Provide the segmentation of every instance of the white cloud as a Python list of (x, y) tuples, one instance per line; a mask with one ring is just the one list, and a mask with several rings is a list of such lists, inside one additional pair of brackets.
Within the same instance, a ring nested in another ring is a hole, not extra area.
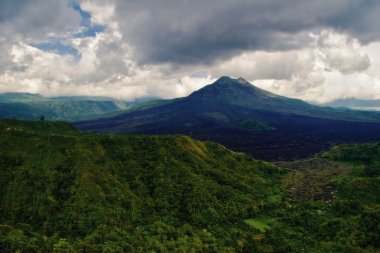
[(374, 43), (363, 46), (355, 39), (331, 30), (327, 30), (311, 35), (315, 41), (304, 49), (284, 52), (254, 52), (244, 53), (216, 66), (212, 74), (226, 73), (235, 76), (241, 76), (246, 77), (260, 87), (282, 95), (293, 97), (315, 102), (327, 102), (335, 99), (353, 97), (372, 99), (380, 97), (379, 81), (380, 67), (380, 43)]
[[(114, 1), (81, 1), (81, 8), (91, 13), (91, 22), (105, 26), (105, 30), (94, 37), (73, 38), (72, 34), (81, 30), (79, 13), (67, 7), (68, 1), (60, 0), (56, 3), (38, 4), (37, 11), (27, 7), (21, 14), (11, 18), (12, 22), (2, 23), (0, 34), (0, 50), (4, 53), (0, 54), (0, 92), (11, 91), (37, 92), (47, 96), (66, 95), (89, 95), (110, 96), (127, 99), (132, 99), (143, 96), (158, 96), (166, 98), (185, 96), (213, 81), (220, 76), (227, 75), (246, 78), (261, 87), (282, 95), (320, 102), (324, 102), (343, 97), (380, 98), (380, 42), (362, 45), (359, 40), (345, 33), (329, 29), (318, 29), (309, 34), (304, 31), (294, 34), (294, 40), (301, 40), (302, 48), (282, 51), (240, 50), (228, 57), (219, 59), (214, 62), (186, 64), (175, 63), (141, 63), (138, 50), (145, 49), (132, 44), (129, 36), (138, 31), (136, 24), (130, 24), (125, 21), (140, 23), (144, 21), (123, 19)], [(34, 43), (55, 40), (62, 40), (65, 44), (77, 49), (81, 56), (79, 60), (72, 55), (43, 51), (30, 45)], [(194, 15), (177, 24), (170, 24), (174, 30), (183, 29), (191, 31), (198, 28), (198, 15)], [(133, 17), (150, 20), (150, 14), (142, 10)], [(29, 31), (27, 26), (28, 22), (42, 25)], [(48, 22), (43, 21), (44, 14)], [(177, 39), (173, 33), (173, 40)]]
[(341, 34), (330, 31), (323, 31), (320, 35), (315, 36), (316, 40), (316, 47), (318, 55), (322, 58), (324, 62), (326, 67), (332, 70), (336, 70), (344, 74), (349, 74), (355, 72), (361, 72), (367, 69), (370, 65), (370, 60), (367, 54), (364, 53), (358, 40), (351, 38), (346, 35)]

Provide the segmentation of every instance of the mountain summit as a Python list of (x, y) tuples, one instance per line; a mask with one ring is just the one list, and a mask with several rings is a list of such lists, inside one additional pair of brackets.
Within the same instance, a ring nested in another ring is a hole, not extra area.
[(84, 122), (80, 122), (76, 125), (86, 130), (105, 131), (115, 131), (128, 132), (147, 128), (152, 129), (186, 129), (190, 128), (235, 127), (241, 124), (242, 121), (247, 120), (254, 119), (261, 122), (260, 116), (257, 114), (261, 111), (269, 112), (290, 113), (305, 115), (309, 115), (315, 106), (309, 104), (300, 100), (282, 97), (259, 88), (242, 78), (236, 79), (224, 76), (213, 83), (205, 86), (199, 90), (194, 92), (187, 97), (171, 100), (164, 104), (131, 112), (127, 112), (112, 118)]
[[(380, 113), (362, 112), (345, 109), (337, 109), (312, 105), (300, 100), (280, 96), (259, 88), (242, 78), (235, 79), (225, 76), (186, 97), (170, 100), (148, 107), (126, 112), (115, 117), (74, 123), (77, 127), (85, 131), (104, 132), (163, 134), (170, 134), (174, 133), (189, 134), (200, 139), (210, 139), (216, 141), (236, 150), (249, 152), (262, 159), (273, 159), (267, 155), (275, 154), (275, 159), (279, 157), (277, 152), (281, 152), (286, 159), (290, 155), (307, 153), (320, 151), (321, 146), (312, 147), (310, 151), (301, 144), (302, 150), (294, 151), (297, 147), (293, 143), (287, 152), (283, 147), (294, 141), (291, 139), (310, 141), (310, 131), (314, 131), (313, 136), (319, 136), (315, 141), (325, 143), (321, 136), (325, 136), (331, 142), (336, 136), (340, 136), (344, 139), (352, 134), (341, 135), (341, 133), (353, 130), (352, 136), (358, 138), (357, 129), (363, 129), (364, 138), (373, 130), (372, 136), (380, 136), (380, 124), (370, 129), (365, 130), (366, 126), (358, 122), (380, 122)], [(268, 141), (277, 147), (271, 147), (271, 152), (265, 150)], [(282, 146), (277, 143), (285, 142)], [(321, 134), (315, 132), (325, 131)], [(253, 145), (255, 149), (253, 153), (252, 149)], [(302, 131), (307, 131), (303, 135)]]
[(253, 85), (241, 77), (237, 79), (234, 79), (227, 76), (223, 76), (216, 81), (212, 84), (208, 85), (201, 89), (191, 94), (190, 96), (203, 97), (211, 97), (214, 99), (220, 99), (229, 101), (232, 100), (259, 98), (263, 98), (278, 97), (278, 96), (274, 94), (259, 88)]
[(154, 106), (124, 113), (115, 117), (83, 122), (79, 122), (77, 125), (86, 130), (118, 132), (131, 132), (139, 131), (147, 127), (150, 129), (166, 129), (170, 128), (177, 129), (187, 128), (234, 127), (238, 126), (242, 121), (246, 120), (267, 121), (263, 115), (271, 114), (308, 116), (315, 118), (339, 120), (364, 121), (380, 122), (380, 113), (361, 112), (350, 110), (337, 109), (312, 105), (301, 100), (280, 96), (257, 87), (242, 78), (235, 79), (227, 76), (223, 76), (213, 83), (205, 86), (199, 90), (194, 92), (187, 97), (170, 100)]
[(235, 79), (227, 76), (223, 76), (213, 83), (204, 87), (201, 89), (192, 93), (189, 97), (185, 98), (185, 100), (189, 100), (193, 103), (221, 104), (226, 105), (242, 107), (239, 109), (245, 109), (262, 110), (266, 111), (306, 115), (310, 116), (319, 113), (315, 111), (322, 109), (319, 107), (313, 106), (301, 100), (284, 97), (278, 95), (257, 87), (242, 78)]

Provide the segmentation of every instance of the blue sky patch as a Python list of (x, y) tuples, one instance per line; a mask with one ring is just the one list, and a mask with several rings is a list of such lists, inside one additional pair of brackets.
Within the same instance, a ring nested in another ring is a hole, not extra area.
[(75, 2), (71, 2), (70, 5), (71, 8), (79, 13), (81, 17), (81, 26), (86, 26), (84, 27), (91, 26), (91, 13), (83, 10), (82, 9), (79, 3)]
[(82, 32), (74, 34), (73, 37), (76, 38), (92, 37), (96, 37), (96, 34), (99, 33), (104, 32), (105, 28), (104, 26), (100, 25), (95, 25), (88, 27), (84, 28), (84, 30)]
[(46, 42), (44, 43), (32, 44), (32, 46), (44, 51), (58, 53), (56, 54), (65, 55), (72, 55), (77, 60), (79, 60), (81, 56), (78, 50), (72, 46), (66, 45), (60, 42), (56, 42), (52, 43), (50, 42)]
[[(79, 3), (73, 1), (69, 4), (69, 8), (71, 8), (79, 13), (81, 17), (81, 21), (80, 25), (83, 31), (73, 34), (72, 37), (75, 38), (96, 37), (97, 33), (104, 32), (105, 28), (106, 27), (98, 24), (92, 24), (91, 19), (91, 13), (82, 9)], [(65, 45), (62, 41), (66, 40), (63, 38), (51, 38), (55, 42), (45, 42), (41, 43), (31, 44), (31, 46), (35, 47), (43, 51), (52, 52), (62, 55), (72, 55), (76, 61), (80, 60), (81, 56), (80, 52), (74, 47), (67, 45)]]
[(75, 38), (96, 37), (96, 34), (99, 33), (104, 32), (105, 28), (106, 27), (98, 24), (92, 24), (91, 19), (91, 13), (83, 10), (78, 2), (71, 2), (70, 6), (71, 8), (79, 13), (81, 17), (81, 26), (84, 28), (82, 32), (77, 33), (72, 36)]

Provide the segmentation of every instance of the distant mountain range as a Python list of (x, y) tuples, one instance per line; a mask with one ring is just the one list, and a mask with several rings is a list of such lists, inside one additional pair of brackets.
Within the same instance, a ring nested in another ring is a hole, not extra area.
[(187, 97), (161, 102), (155, 105), (126, 112), (112, 117), (78, 122), (74, 123), (78, 128), (87, 131), (114, 133), (177, 134), (175, 133), (188, 134), (199, 139), (209, 139), (223, 144), (235, 150), (248, 152), (259, 158), (272, 160), (300, 158), (318, 152), (335, 143), (357, 141), (366, 141), (374, 139), (380, 139), (380, 113), (361, 111), (339, 108), (323, 107), (309, 104), (301, 100), (288, 98), (271, 93), (254, 86), (242, 78), (236, 79), (228, 77), (222, 77), (215, 82), (193, 93)]
[(56, 97), (44, 97), (38, 94), (24, 93), (4, 93), (0, 95), (0, 118), (34, 119), (38, 119), (42, 115), (44, 115), (45, 119), (54, 120), (66, 120), (70, 121), (77, 120), (82, 120), (102, 117), (106, 115), (110, 116), (122, 111), (134, 108), (140, 108), (144, 105), (149, 105), (149, 101), (154, 99), (147, 98), (141, 99), (131, 102), (127, 102), (107, 97), (76, 96)]
[(0, 118), (37, 119), (42, 115), (48, 120), (61, 120), (74, 122), (75, 126), (84, 131), (108, 133), (171, 134), (185, 134), (201, 140), (211, 140), (222, 144), (234, 150), (249, 153), (258, 158), (268, 160), (291, 160), (306, 157), (324, 150), (332, 145), (344, 142), (356, 142), (380, 140), (380, 112), (354, 110), (346, 108), (313, 105), (300, 100), (277, 95), (254, 86), (242, 78), (235, 79), (228, 77), (222, 77), (214, 83), (210, 84), (186, 97), (167, 100), (162, 100), (155, 98), (144, 98), (129, 102), (103, 97), (72, 96), (64, 97), (44, 97), (38, 94), (22, 93), (8, 93), (0, 94)]
[(358, 109), (373, 110), (380, 110), (380, 99), (378, 100), (368, 100), (352, 98), (348, 98), (346, 99), (339, 99), (325, 104), (323, 105), (334, 107), (342, 107)]

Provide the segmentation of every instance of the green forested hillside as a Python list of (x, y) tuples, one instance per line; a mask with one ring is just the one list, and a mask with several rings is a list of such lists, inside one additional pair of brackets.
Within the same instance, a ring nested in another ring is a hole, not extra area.
[(21, 119), (25, 119), (34, 120), (39, 119), (41, 115), (44, 115), (45, 119), (52, 120), (65, 120), (70, 121), (90, 119), (115, 116), (119, 113), (131, 110), (133, 111), (157, 105), (166, 102), (155, 98), (141, 98), (129, 102), (106, 97), (73, 96), (61, 97), (44, 97), (38, 94), (24, 93), (0, 93), (0, 118)]
[[(348, 164), (353, 168), (348, 175), (337, 180), (337, 191), (339, 198), (346, 199), (363, 206), (364, 210), (373, 210), (377, 216), (377, 228), (378, 236), (380, 236), (380, 143), (373, 143), (371, 144), (341, 145), (332, 149), (328, 152), (324, 154), (326, 158)], [(379, 242), (376, 243), (379, 247)]]
[(112, 113), (120, 112), (127, 107), (126, 103), (121, 101), (117, 101), (110, 98), (94, 97), (62, 97), (50, 98), (44, 97), (38, 94), (22, 93), (4, 93), (0, 95), (0, 118), (31, 119), (37, 119), (43, 114), (47, 120), (71, 120), (88, 119), (101, 116)]
[(343, 145), (335, 147), (316, 158), (285, 164), (278, 163), (279, 166), (292, 170), (289, 174), (285, 175), (283, 180), (284, 192), (282, 200), (282, 204), (286, 206), (286, 213), (278, 209), (273, 211), (272, 216), (281, 221), (277, 225), (277, 229), (283, 229), (283, 233), (278, 235), (286, 240), (292, 237), (290, 245), (296, 250), (297, 246), (307, 252), (379, 252), (380, 247), (380, 143)]
[(238, 251), (255, 248), (251, 237), (257, 230), (244, 223), (245, 219), (254, 217), (270, 206), (264, 202), (270, 196), (280, 191), (279, 178), (281, 171), (269, 164), (253, 160), (245, 155), (234, 153), (217, 144), (200, 142), (184, 136), (101, 136), (80, 134), (65, 123), (2, 120), (0, 124), (1, 137), (0, 142), (0, 252), (13, 252), (19, 249), (26, 251), (47, 251), (69, 249), (83, 252), (145, 252)]
[(273, 165), (255, 160), (243, 154), (230, 151), (217, 144), (197, 141), (185, 136), (101, 135), (83, 134), (63, 122), (0, 120), (0, 252), (108, 252), (378, 252), (380, 231), (379, 174), (380, 144), (346, 145), (336, 147), (317, 158), (294, 162), (278, 163), (279, 169)]

